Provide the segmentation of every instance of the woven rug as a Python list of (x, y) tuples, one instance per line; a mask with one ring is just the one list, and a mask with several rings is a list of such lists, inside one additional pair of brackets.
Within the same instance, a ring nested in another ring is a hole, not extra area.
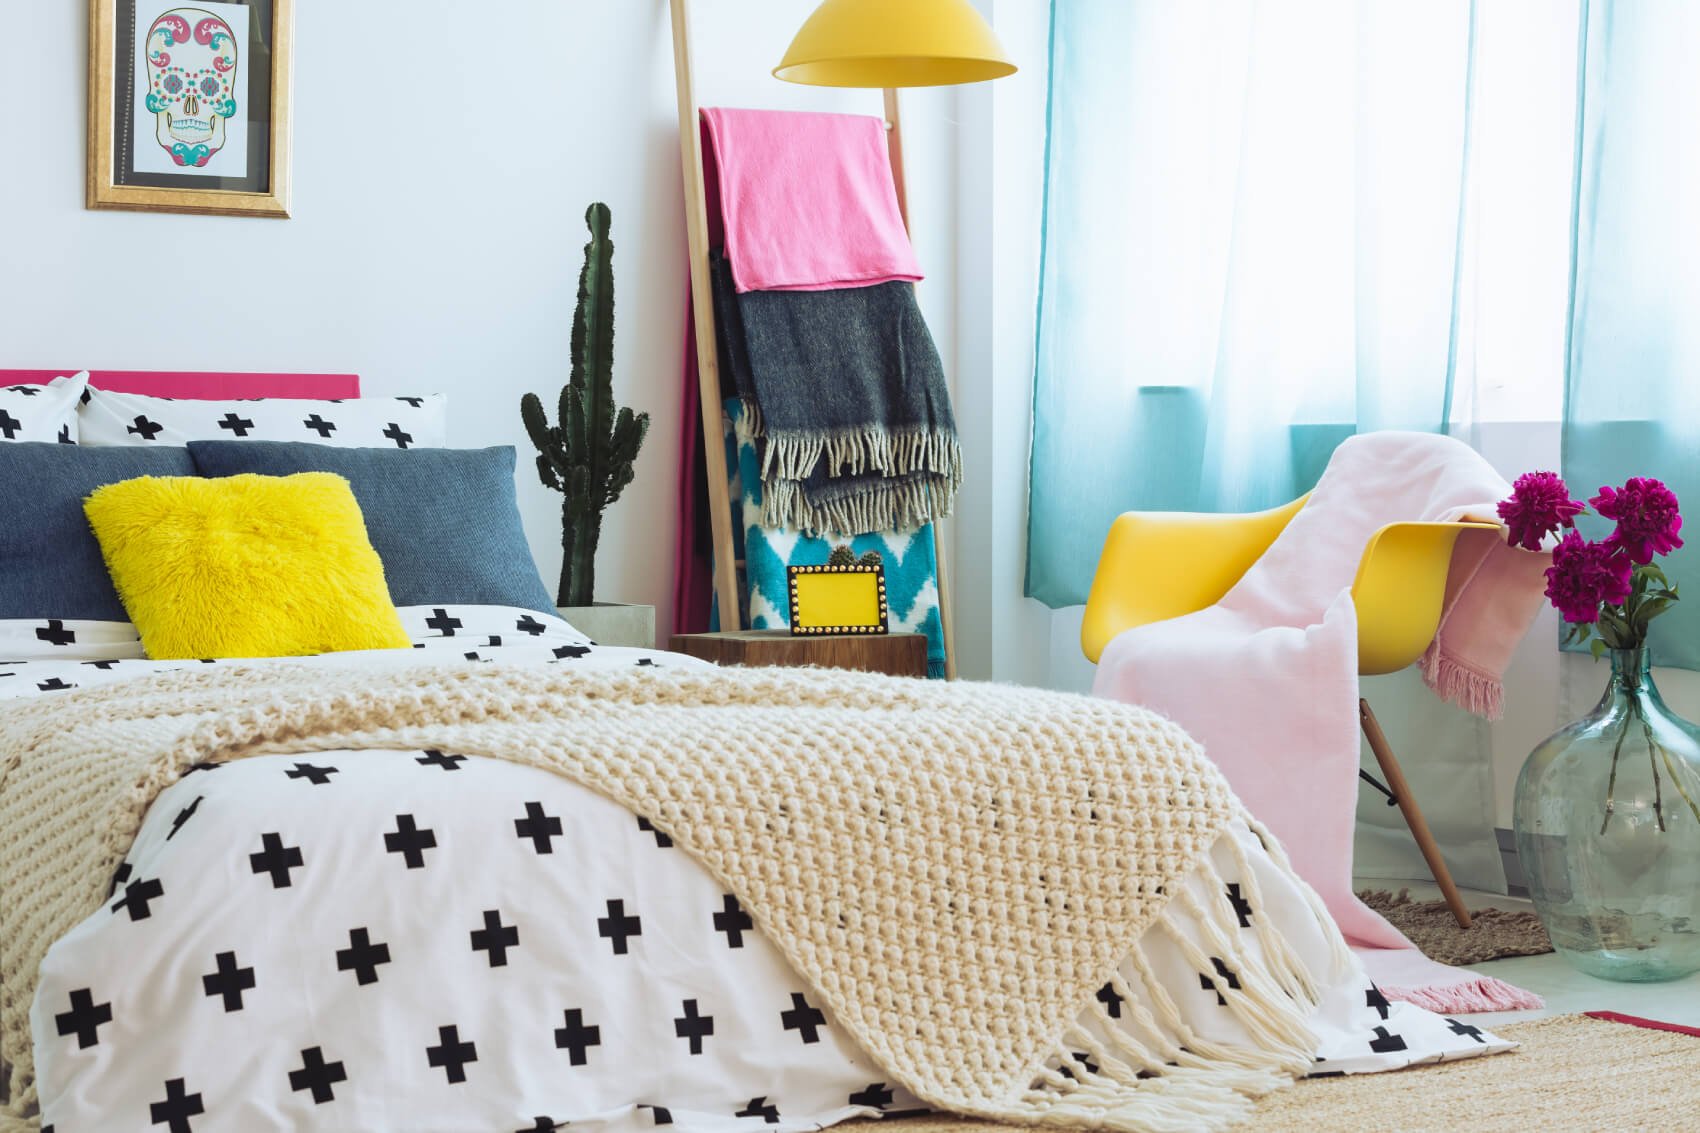
[[(1700, 1037), (1649, 1029), (1575, 1014), (1494, 1029), (1497, 1033), (1525, 1044), (1515, 1052), (1388, 1073), (1308, 1080), (1264, 1099), (1241, 1128), (1250, 1133), (1324, 1133), (1364, 1130), (1397, 1130), (1401, 1133), (1528, 1133), (1532, 1130), (1603, 1131), (1638, 1129), (1694, 1129), (1696, 1120), (1695, 1081), (1700, 1080)], [(852, 1121), (833, 1128), (860, 1133), (1004, 1133), (1012, 1127), (970, 1120), (929, 1117), (881, 1121)]]
[(1457, 967), (1501, 958), (1553, 952), (1551, 942), (1537, 915), (1531, 911), (1509, 911), (1492, 908), (1470, 910), (1471, 928), (1462, 930), (1444, 901), (1417, 902), (1410, 899), (1408, 890), (1402, 889), (1396, 896), (1385, 890), (1362, 890), (1357, 894), (1370, 908), (1381, 914), (1431, 959)]

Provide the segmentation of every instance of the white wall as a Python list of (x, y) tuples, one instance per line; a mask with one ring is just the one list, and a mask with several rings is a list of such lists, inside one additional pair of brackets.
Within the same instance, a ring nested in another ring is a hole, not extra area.
[[(87, 4), (69, 1), (32, 7), (26, 30), (30, 48), (7, 61), (7, 86), (20, 100), (0, 128), (0, 366), (359, 372), (369, 394), (449, 393), (452, 446), (517, 445), (521, 510), (545, 580), (553, 591), (560, 563), (558, 498), (536, 482), (516, 406), (523, 391), (538, 391), (549, 405), (566, 378), (568, 341), (588, 203), (602, 199), (613, 209), (618, 317), (616, 396), (653, 417), (635, 482), (609, 513), (597, 569), (599, 598), (657, 603), (662, 626), (669, 624), (686, 265), (670, 39), (666, 0), (518, 0), (487, 11), (440, 0), (297, 4), (292, 220), (270, 220), (84, 210)], [(693, 0), (701, 103), (880, 112), (878, 93), (817, 90), (778, 82), (768, 74), (815, 0)], [(955, 368), (955, 92), (945, 88), (904, 97), (914, 237), (928, 278), (920, 295), (951, 374)]]
[(957, 316), (959, 373), (955, 406), (964, 449), (965, 475), (955, 522), (956, 634), (960, 673), (965, 677), (1057, 686), (1048, 646), (1054, 615), (1042, 604), (1024, 597), (1027, 488), (1047, 86), (1048, 5), (1040, 0), (980, 0), (979, 5), (1020, 69), (1013, 77), (960, 89), (963, 141), (960, 147)]

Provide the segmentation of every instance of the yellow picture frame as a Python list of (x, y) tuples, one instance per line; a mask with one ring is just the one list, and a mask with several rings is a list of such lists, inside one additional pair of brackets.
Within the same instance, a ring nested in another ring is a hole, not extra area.
[(792, 565), (787, 568), (790, 612), (790, 630), (793, 635), (859, 634), (889, 634), (889, 613), (883, 565)]
[[(293, 0), (264, 0), (254, 6), (248, 44), (240, 44), (244, 66), (258, 69), (240, 91), (239, 107), (256, 91), (264, 91), (263, 105), (251, 110), (259, 115), (245, 128), (265, 133), (251, 144), (249, 171), (263, 163), (263, 174), (250, 172), (236, 179), (196, 173), (207, 161), (186, 165), (180, 174), (163, 174), (135, 169), (133, 156), (120, 170), (119, 148), (132, 155), (154, 143), (142, 118), (153, 119), (130, 95), (134, 26), (140, 7), (159, 8), (142, 0), (90, 0), (86, 188), (86, 208), (288, 218), (289, 197), (293, 16)], [(196, 0), (182, 0), (181, 9), (197, 10)], [(228, 187), (253, 181), (252, 190)]]

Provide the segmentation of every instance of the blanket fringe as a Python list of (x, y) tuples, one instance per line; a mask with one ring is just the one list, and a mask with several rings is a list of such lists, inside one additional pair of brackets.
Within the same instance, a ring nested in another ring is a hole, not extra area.
[(888, 476), (923, 471), (960, 476), (960, 447), (954, 428), (909, 428), (891, 431), (877, 425), (821, 430), (784, 430), (776, 433), (769, 430), (758, 404), (747, 398), (739, 401), (742, 410), (740, 424), (751, 439), (761, 443), (761, 479), (775, 478), (800, 480), (814, 473), (819, 462), (825, 459), (827, 476), (884, 474)]
[(893, 433), (877, 426), (819, 432), (766, 433), (761, 470), (764, 481), (773, 478), (801, 480), (819, 471), (830, 477), (883, 475), (894, 476), (923, 471), (960, 477), (960, 446), (954, 431), (939, 429), (907, 429)]
[[(1247, 814), (1245, 820), (1265, 852), (1285, 875), (1296, 885), (1314, 915), (1322, 926), (1330, 949), (1329, 969), (1321, 983), (1331, 984), (1343, 979), (1353, 970), (1356, 961), (1344, 937), (1340, 932), (1320, 895), (1296, 872), (1284, 848), (1270, 830), (1261, 822)], [(1255, 887), (1255, 878), (1248, 865), (1243, 865), (1245, 876)]]
[(1124, 1091), (1116, 1083), (1083, 1085), (1060, 1097), (1031, 1095), (1026, 1099), (1035, 1106), (1035, 1113), (997, 1115), (1037, 1126), (1079, 1129), (1083, 1127), (1138, 1133), (1197, 1133), (1201, 1130), (1224, 1128), (1244, 1120), (1251, 1115), (1253, 1100), (1237, 1092), (1193, 1081), (1182, 1083), (1155, 1080), (1142, 1084), (1138, 1106), (1127, 1105)]
[(1407, 1002), (1437, 1014), (1446, 1015), (1500, 1011), (1535, 1010), (1544, 1007), (1544, 1000), (1539, 996), (1493, 977), (1481, 977), (1458, 984), (1414, 987), (1379, 986), (1383, 994), (1389, 999)]
[(40, 1127), (38, 1095), (33, 1073), (28, 1073), (19, 1065), (0, 1060), (0, 1102), (0, 1133), (32, 1133)]
[[(740, 397), (736, 436), (757, 447), (762, 487), (762, 525), (796, 530), (808, 536), (851, 535), (890, 530), (911, 531), (949, 515), (964, 474), (959, 439), (951, 429), (911, 429), (891, 433), (877, 427), (771, 434), (754, 399)], [(822, 470), (835, 481), (824, 490), (806, 488), (804, 480)]]
[(1498, 720), (1503, 712), (1504, 688), (1501, 680), (1472, 668), (1441, 652), (1436, 642), (1417, 662), (1425, 682), (1441, 699), (1459, 706), (1475, 715), (1491, 720)]
[[(1284, 992), (1291, 998), (1315, 1002), (1320, 1000), (1322, 992), (1321, 982), (1313, 978), (1284, 935), (1277, 931), (1267, 918), (1252, 918), (1253, 926), (1267, 965)], [(1243, 848), (1236, 839), (1224, 839), (1222, 843), (1227, 847), (1241, 879), (1239, 883), (1245, 891), (1245, 900), (1254, 907), (1267, 907), (1256, 874)], [(1223, 903), (1227, 901), (1226, 889), (1212, 896)]]
[[(1114, 1130), (1129, 1133), (1194, 1133), (1225, 1128), (1250, 1116), (1255, 1099), (1287, 1085), (1310, 1067), (1317, 1040), (1308, 1025), (1325, 974), (1306, 970), (1293, 948), (1273, 927), (1258, 933), (1259, 957), (1246, 947), (1220, 875), (1208, 858), (1201, 860), (1147, 935), (1158, 932), (1175, 945), (1193, 968), (1208, 973), (1226, 968), (1236, 978), (1216, 980), (1215, 989), (1253, 1039), (1251, 1045), (1229, 1045), (1208, 1040), (1192, 1029), (1153, 967), (1141, 940), (1109, 983), (1118, 1004), (1115, 1017), (1103, 1002), (1095, 1002), (1064, 1029), (1049, 1056), (1033, 1072), (1030, 1087), (1008, 1105), (972, 1114), (1026, 1125)], [(1325, 932), (1337, 935), (1330, 921), (1322, 921)]]
[(802, 482), (791, 480), (768, 481), (763, 483), (762, 520), (763, 526), (795, 529), (809, 536), (864, 534), (883, 531), (911, 531), (949, 514), (954, 488), (946, 478), (923, 474), (889, 479), (862, 481), (857, 490), (829, 500), (811, 500)]

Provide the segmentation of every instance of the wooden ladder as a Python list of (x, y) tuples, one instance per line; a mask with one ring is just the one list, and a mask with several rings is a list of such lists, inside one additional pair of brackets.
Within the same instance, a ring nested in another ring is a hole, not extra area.
[[(670, 0), (685, 211), (703, 443), (713, 544), (714, 583), (722, 629), (743, 630), (732, 524), (732, 512), (722, 419), (722, 400), (709, 265), (708, 216), (698, 108), (694, 92), (689, 0)], [(898, 204), (906, 229), (909, 224), (899, 100), (896, 89), (883, 90), (889, 154)], [(948, 599), (946, 553), (938, 519), (931, 524), (934, 551), (940, 625), (945, 649), (947, 679), (957, 678), (951, 609)]]

